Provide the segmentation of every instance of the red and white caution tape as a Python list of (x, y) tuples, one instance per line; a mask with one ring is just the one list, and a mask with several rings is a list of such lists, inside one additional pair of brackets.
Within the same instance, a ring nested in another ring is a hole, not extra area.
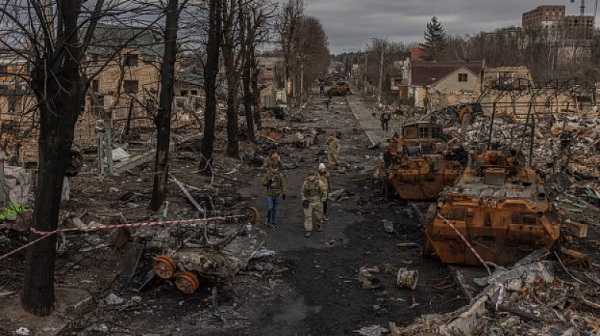
[(16, 253), (26, 249), (27, 248), (50, 236), (51, 235), (44, 235), (32, 241), (6, 254), (0, 256), (0, 260), (4, 259)]
[(124, 227), (160, 226), (184, 224), (192, 224), (202, 222), (220, 220), (233, 220), (242, 218), (247, 216), (245, 215), (238, 215), (234, 216), (225, 216), (197, 219), (178, 220), (164, 221), (148, 222), (132, 223), (118, 224), (108, 225), (102, 225), (92, 226), (80, 228), (69, 228), (59, 229), (51, 231), (39, 231), (31, 227), (31, 231), (37, 234), (42, 235), (49, 235), (61, 232), (87, 231), (91, 231), (101, 229), (112, 229)]
[(468, 241), (454, 225), (445, 218), (439, 214), (437, 216), (441, 219), (455, 231), (456, 233), (463, 241), (475, 256), (486, 269), (491, 276), (491, 272), (487, 264), (473, 247)]
[(40, 231), (32, 227), (30, 231), (40, 236), (42, 236), (6, 254), (0, 256), (0, 260), (4, 259), (35, 244), (44, 239), (54, 234), (64, 232), (82, 232), (98, 230), (103, 230), (127, 227), (159, 226), (174, 225), (187, 225), (204, 222), (219, 220), (223, 220), (228, 221), (240, 219), (245, 217), (248, 215), (237, 215), (233, 216), (223, 216), (199, 219), (175, 220), (167, 221), (147, 222), (131, 223), (107, 225), (101, 225), (78, 228), (66, 228), (49, 231)]

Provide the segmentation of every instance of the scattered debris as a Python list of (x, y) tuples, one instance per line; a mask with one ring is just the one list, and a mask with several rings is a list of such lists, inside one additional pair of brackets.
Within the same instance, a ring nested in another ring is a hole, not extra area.
[(400, 268), (400, 269), (397, 275), (397, 286), (401, 288), (407, 288), (413, 290), (417, 287), (418, 282), (419, 278), (419, 274), (417, 270), (409, 270), (406, 268)]
[(354, 330), (353, 332), (363, 336), (378, 336), (385, 335), (385, 333), (389, 332), (389, 330), (378, 325), (372, 325), (374, 326), (363, 327), (357, 330)]
[(124, 299), (120, 297), (113, 293), (112, 293), (108, 295), (104, 300), (107, 305), (118, 305), (123, 303), (124, 301)]
[(373, 273), (380, 273), (379, 267), (375, 266), (376, 267), (372, 267), (362, 266), (359, 270), (358, 278), (362, 289), (375, 289), (381, 287), (381, 282), (378, 278), (373, 275)]

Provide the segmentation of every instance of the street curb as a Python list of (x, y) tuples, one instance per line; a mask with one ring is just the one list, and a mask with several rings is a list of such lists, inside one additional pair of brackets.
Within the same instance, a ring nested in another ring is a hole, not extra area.
[[(362, 129), (362, 127), (360, 124), (360, 120), (357, 115), (352, 105), (350, 105), (350, 104), (347, 97), (345, 97), (347, 105), (349, 106), (355, 118), (361, 127)], [(375, 143), (369, 134), (364, 128), (363, 130), (364, 132), (367, 137), (371, 143), (371, 147), (375, 145)]]

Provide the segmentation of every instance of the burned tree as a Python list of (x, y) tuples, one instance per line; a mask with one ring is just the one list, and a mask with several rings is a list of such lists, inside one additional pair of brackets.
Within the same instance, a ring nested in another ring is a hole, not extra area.
[[(57, 229), (63, 181), (74, 136), (75, 124), (83, 108), (86, 90), (103, 65), (87, 70), (83, 66), (88, 48), (94, 42), (94, 32), (98, 24), (105, 15), (117, 16), (127, 12), (123, 2), (98, 0), (92, 7), (84, 6), (80, 0), (34, 1), (13, 1), (0, 7), (1, 32), (0, 45), (28, 60), (30, 67), (30, 86), (37, 101), (37, 110), (39, 114), (38, 157), (37, 183), (32, 228), (41, 231), (51, 231)], [(26, 271), (21, 296), (21, 304), (27, 312), (42, 316), (52, 313), (54, 306), (54, 274), (56, 235), (51, 235), (28, 248)], [(39, 239), (40, 235), (31, 233), (30, 240)]]
[(177, 53), (177, 39), (179, 24), (179, 18), (181, 10), (178, 0), (169, 0), (167, 10), (164, 33), (164, 55), (161, 66), (161, 85), (159, 99), (159, 109), (153, 120), (157, 129), (157, 143), (153, 192), (151, 202), (149, 206), (150, 209), (157, 211), (166, 198), (168, 170), (170, 135), (171, 118), (174, 94), (175, 68), (175, 64)]
[[(242, 68), (243, 103), (246, 120), (248, 140), (255, 143), (255, 117), (260, 115), (258, 109), (258, 101), (260, 98), (260, 94), (258, 86), (258, 65), (256, 59), (256, 51), (257, 45), (263, 41), (265, 37), (265, 25), (272, 12), (265, 12), (264, 4), (258, 3), (248, 5), (246, 9), (240, 7), (240, 16), (244, 21), (245, 33), (243, 36), (241, 52), (243, 60)], [(260, 126), (260, 119), (258, 119), (256, 126)]]
[(284, 94), (285, 95), (284, 100), (287, 100), (288, 91), (287, 86), (289, 79), (290, 81), (292, 68), (296, 62), (296, 55), (300, 38), (300, 28), (304, 11), (304, 4), (303, 0), (288, 0), (279, 11), (276, 21), (276, 30), (283, 55), (285, 72), (284, 75), (284, 83), (285, 87)]
[(204, 112), (204, 134), (202, 144), (202, 157), (200, 170), (206, 173), (210, 173), (210, 167), (212, 164), (214, 150), (215, 130), (215, 125), (217, 102), (216, 92), (217, 86), (217, 77), (219, 70), (219, 59), (222, 27), (221, 20), (222, 0), (209, 0), (208, 17), (209, 24), (208, 35), (208, 39), (206, 51), (206, 61), (204, 69), (206, 104)]

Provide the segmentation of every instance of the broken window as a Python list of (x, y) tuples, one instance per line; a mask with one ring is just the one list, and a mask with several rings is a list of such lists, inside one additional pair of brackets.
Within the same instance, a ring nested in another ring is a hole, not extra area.
[(466, 73), (459, 73), (458, 76), (458, 81), (461, 82), (467, 82), (468, 76), (468, 74)]
[(191, 90), (191, 95), (193, 96), (197, 96), (198, 95), (198, 91), (196, 90)]
[(97, 93), (99, 93), (99, 80), (95, 79), (96, 80), (92, 80), (91, 84), (92, 92)]
[(138, 66), (138, 55), (136, 54), (129, 54), (125, 55), (124, 65), (126, 66), (133, 67)]
[(419, 138), (421, 139), (425, 139), (429, 138), (429, 128), (426, 126), (420, 126), (419, 129)]
[(139, 90), (139, 85), (138, 80), (124, 80), (123, 89), (125, 93), (137, 93)]
[(183, 97), (187, 96), (188, 91), (186, 90), (182, 90), (181, 93), (182, 98)]

